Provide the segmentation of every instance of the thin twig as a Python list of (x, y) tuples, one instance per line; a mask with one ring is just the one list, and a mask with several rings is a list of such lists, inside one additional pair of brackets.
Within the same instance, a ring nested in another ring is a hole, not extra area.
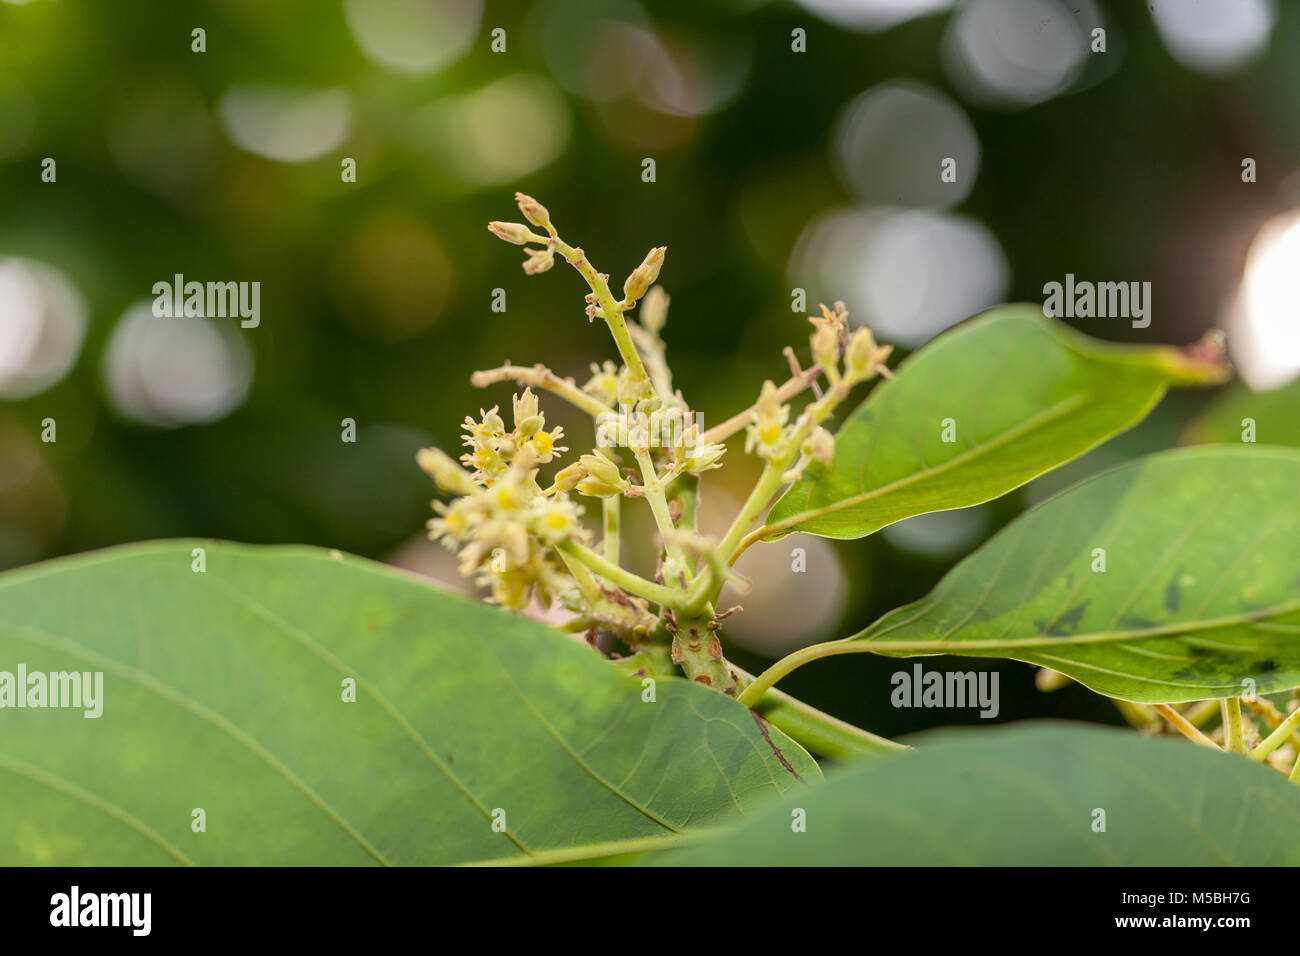
[(500, 382), (511, 381), (544, 389), (558, 395), (593, 417), (613, 413), (613, 409), (577, 387), (572, 378), (563, 379), (540, 363), (531, 367), (514, 366), (508, 363), (498, 368), (473, 372), (470, 383), (475, 387), (482, 388)]
[(1190, 740), (1198, 744), (1218, 750), (1222, 749), (1218, 745), (1188, 721), (1179, 713), (1167, 704), (1155, 704), (1152, 708), (1168, 721), (1173, 727)]

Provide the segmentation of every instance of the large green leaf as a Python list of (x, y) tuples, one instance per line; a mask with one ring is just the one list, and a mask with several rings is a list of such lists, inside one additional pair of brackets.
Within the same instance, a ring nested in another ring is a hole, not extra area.
[(1218, 396), (1188, 427), (1186, 437), (1189, 443), (1206, 443), (1215, 442), (1240, 443), (1247, 434), (1257, 443), (1277, 445), (1300, 446), (1300, 377), (1285, 386), (1258, 393), (1242, 383), (1237, 383)]
[[(117, 548), (0, 576), (0, 671), (103, 671), (103, 715), (94, 720), (73, 709), (0, 709), (0, 864), (277, 864), (460, 863), (582, 848), (595, 856), (606, 841), (651, 840), (730, 817), (820, 776), (806, 752), (730, 698), (682, 680), (660, 680), (654, 702), (643, 702), (642, 682), (622, 675), (576, 640), (513, 614), (487, 607), (372, 563), (315, 550), (172, 542)], [(191, 547), (206, 547), (206, 572), (191, 571)], [(343, 702), (344, 678), (356, 679), (356, 702)], [(206, 813), (206, 832), (192, 832), (193, 809)], [(505, 809), (506, 832), (493, 832), (492, 814)]]
[(1158, 453), (1089, 479), (1021, 516), (949, 572), (927, 597), (889, 613), (840, 648), (903, 656), (942, 654), (1011, 658), (1051, 667), (1106, 695), (1148, 703), (1184, 701), (1242, 694), (1250, 689), (1242, 680), (1250, 677), (1260, 693), (1300, 686), (1300, 450), (1226, 444)]
[[(772, 538), (796, 530), (837, 538), (859, 538), (906, 517), (986, 502), (1077, 456), (1142, 419), (1170, 385), (1220, 382), (1226, 372), (1216, 360), (1171, 348), (1120, 346), (1090, 339), (1046, 317), (1038, 306), (1016, 305), (995, 309), (946, 332), (905, 361), (892, 379), (881, 383), (845, 422), (836, 436), (834, 461), (828, 469), (816, 464), (773, 507), (766, 520)], [(950, 418), (955, 434), (944, 435), (944, 422)]]
[[(909, 739), (918, 750), (831, 774), (821, 785), (778, 804), (707, 844), (660, 856), (655, 862), (685, 865), (1137, 865), (1153, 866), (1234, 865), (1300, 865), (1300, 789), (1270, 768), (1182, 741), (1143, 738), (1127, 731), (1053, 722), (1029, 722), (998, 729), (941, 731)], [(794, 809), (804, 810), (806, 832), (793, 831)]]

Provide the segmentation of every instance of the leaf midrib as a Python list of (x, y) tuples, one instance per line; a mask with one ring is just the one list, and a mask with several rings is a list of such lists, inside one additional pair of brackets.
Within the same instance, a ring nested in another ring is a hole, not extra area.
[[(940, 648), (958, 650), (998, 650), (1022, 647), (1053, 647), (1116, 642), (1209, 630), (1254, 622), (1300, 610), (1300, 599), (1248, 612), (1191, 622), (1179, 622), (1131, 630), (1091, 632), (1077, 635), (1040, 636), (1010, 640), (904, 641), (874, 641), (864, 632), (843, 639), (842, 643), (869, 645), (873, 651), (901, 651), (930, 650)], [(1243, 648), (1242, 653), (1250, 651)]]

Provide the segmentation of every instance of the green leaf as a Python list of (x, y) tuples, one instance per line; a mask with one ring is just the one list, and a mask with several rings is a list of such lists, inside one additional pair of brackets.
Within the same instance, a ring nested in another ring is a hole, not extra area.
[(1253, 440), (1261, 444), (1300, 446), (1300, 377), (1288, 384), (1268, 391), (1256, 392), (1243, 383), (1235, 384), (1217, 397), (1188, 427), (1186, 436), (1188, 443), (1242, 443), (1248, 420), (1253, 424)]
[[(828, 469), (816, 464), (774, 506), (765, 521), (772, 538), (797, 530), (835, 538), (858, 538), (912, 515), (975, 505), (1000, 496), (1084, 452), (1142, 419), (1170, 386), (1219, 382), (1226, 372), (1218, 361), (1168, 347), (1121, 346), (1090, 339), (1044, 316), (1038, 306), (1016, 305), (995, 309), (945, 332), (905, 361), (891, 380), (881, 383), (849, 417), (836, 435), (834, 460)], [(955, 441), (944, 441), (945, 421), (952, 421)]]
[(1087, 480), (1019, 517), (949, 572), (926, 598), (891, 612), (848, 642), (847, 648), (899, 656), (939, 654), (1010, 658), (1053, 668), (1103, 694), (1131, 701), (1165, 703), (1238, 695), (1251, 689), (1242, 680), (1253, 679), (1260, 694), (1300, 685), (1300, 451), (1266, 446), (1204, 446), (1152, 455)]
[[(88, 720), (80, 709), (0, 709), (0, 864), (438, 864), (518, 858), (557, 850), (595, 855), (610, 841), (677, 839), (679, 831), (717, 822), (820, 777), (817, 766), (802, 749), (725, 696), (682, 680), (659, 680), (654, 703), (643, 702), (641, 681), (623, 675), (572, 637), (366, 561), (305, 548), (269, 549), (210, 542), (167, 542), (128, 546), (0, 575), (0, 671), (103, 671), (102, 716)], [(192, 547), (206, 548), (206, 572), (191, 571)], [(493, 832), (492, 814), (503, 808), (508, 832)], [(356, 701), (344, 702), (344, 678), (356, 679)], [(191, 830), (196, 807), (206, 814), (206, 833)]]
[[(1300, 789), (1273, 769), (1182, 741), (1144, 738), (1127, 731), (1053, 722), (1033, 722), (986, 730), (950, 730), (911, 737), (918, 750), (835, 773), (810, 791), (786, 800), (701, 846), (659, 856), (655, 862), (671, 865), (932, 865), (1159, 866), (1300, 864)], [(795, 808), (804, 810), (807, 832), (793, 832)], [(1104, 811), (1104, 833), (1093, 829)]]

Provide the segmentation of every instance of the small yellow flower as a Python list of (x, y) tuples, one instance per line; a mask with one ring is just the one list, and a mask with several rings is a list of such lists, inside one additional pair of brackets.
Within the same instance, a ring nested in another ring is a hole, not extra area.
[(778, 397), (776, 386), (769, 380), (764, 382), (754, 413), (754, 421), (747, 427), (746, 452), (754, 452), (769, 460), (775, 460), (783, 454), (790, 410), (789, 406), (781, 403)]
[(583, 391), (593, 396), (606, 405), (614, 405), (617, 400), (619, 379), (619, 371), (614, 362), (607, 360), (601, 365), (591, 364), (592, 377), (583, 387)]

